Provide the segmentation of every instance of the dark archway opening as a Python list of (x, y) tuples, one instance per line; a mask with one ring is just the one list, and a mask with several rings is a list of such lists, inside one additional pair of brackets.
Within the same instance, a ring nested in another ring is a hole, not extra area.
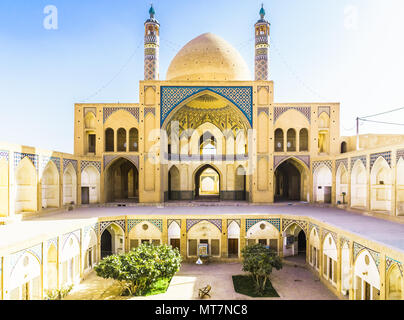
[(301, 173), (292, 161), (287, 160), (278, 166), (275, 172), (275, 192), (274, 194), (275, 198), (275, 202), (290, 201), (301, 201)]
[(112, 255), (112, 236), (110, 232), (106, 229), (103, 233), (101, 237), (101, 259), (103, 259), (105, 257)]
[(139, 195), (139, 176), (138, 171), (135, 165), (130, 161), (124, 158), (120, 158), (111, 165), (106, 172), (105, 179), (106, 198), (108, 202), (137, 202)]
[(203, 165), (195, 174), (195, 182), (194, 199), (198, 200), (209, 201), (220, 201), (220, 175), (218, 171), (214, 167), (210, 165)]
[(302, 229), (298, 235), (298, 255), (306, 255), (306, 236), (304, 231)]

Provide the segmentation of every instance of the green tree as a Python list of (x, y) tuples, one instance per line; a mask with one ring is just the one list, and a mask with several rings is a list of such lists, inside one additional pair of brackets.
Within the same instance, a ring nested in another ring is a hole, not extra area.
[(277, 253), (266, 247), (260, 244), (253, 245), (244, 247), (242, 251), (243, 261), (243, 268), (242, 270), (250, 273), (255, 283), (257, 293), (262, 295), (265, 290), (266, 284), (274, 268), (278, 270), (282, 269), (282, 262), (280, 258)]
[(94, 268), (98, 276), (106, 279), (111, 278), (118, 281), (122, 287), (122, 292), (128, 291), (130, 295), (142, 295), (154, 283), (160, 279), (165, 278), (171, 278), (180, 269), (181, 261), (181, 257), (177, 249), (172, 249), (171, 246), (164, 245), (160, 246), (156, 246), (149, 244), (143, 244), (128, 253), (119, 255), (113, 255), (105, 258)]

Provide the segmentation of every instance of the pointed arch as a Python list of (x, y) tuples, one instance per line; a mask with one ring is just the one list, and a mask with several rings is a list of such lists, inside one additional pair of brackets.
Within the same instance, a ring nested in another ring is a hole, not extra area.
[(89, 165), (82, 171), (81, 176), (82, 200), (82, 204), (92, 204), (100, 202), (100, 173), (93, 165)]
[(372, 256), (367, 249), (363, 249), (356, 258), (354, 262), (354, 279), (353, 279), (355, 298), (357, 300), (378, 300), (380, 297), (380, 284), (381, 286), (379, 269), (374, 260)]
[(371, 210), (380, 211), (384, 211), (391, 212), (391, 203), (392, 181), (392, 170), (387, 162), (383, 157), (379, 157), (374, 163), (370, 174), (371, 188)]
[(348, 198), (348, 179), (349, 179), (348, 175), (348, 171), (344, 164), (342, 163), (341, 163), (338, 168), (336, 174), (336, 202), (339, 203), (344, 204), (347, 202)]
[(0, 159), (0, 217), (7, 217), (9, 214), (9, 162), (4, 159)]
[(315, 269), (319, 270), (320, 262), (320, 240), (317, 228), (313, 227), (310, 232), (309, 241), (309, 262)]
[(171, 200), (180, 200), (181, 198), (181, 181), (180, 172), (177, 166), (173, 165), (170, 169), (168, 173), (168, 199)]
[(401, 157), (397, 163), (396, 170), (396, 194), (397, 202), (396, 207), (397, 215), (401, 216), (404, 215), (404, 159)]
[(403, 276), (401, 271), (396, 262), (388, 269), (386, 279), (386, 299), (389, 300), (402, 300), (403, 298)]
[(70, 162), (64, 171), (63, 178), (63, 205), (74, 204), (78, 203), (77, 202), (77, 174), (75, 169), (71, 162)]
[(16, 187), (15, 200), (15, 213), (32, 212), (37, 212), (37, 173), (36, 169), (34, 165), (28, 157), (26, 157), (21, 160), (15, 171), (15, 183)]
[(361, 160), (359, 159), (355, 162), (351, 172), (351, 206), (354, 207), (365, 208), (367, 205), (367, 193), (368, 189), (367, 174), (366, 169)]
[(46, 271), (48, 287), (49, 290), (56, 289), (57, 287), (57, 269), (58, 257), (57, 250), (56, 246), (52, 243), (48, 248), (47, 255), (47, 273)]
[(59, 172), (56, 166), (53, 161), (49, 161), (41, 177), (42, 193), (42, 208), (59, 208)]
[(314, 187), (313, 193), (314, 201), (321, 203), (331, 203), (332, 187), (332, 172), (328, 167), (322, 164), (316, 168), (313, 174), (313, 189)]

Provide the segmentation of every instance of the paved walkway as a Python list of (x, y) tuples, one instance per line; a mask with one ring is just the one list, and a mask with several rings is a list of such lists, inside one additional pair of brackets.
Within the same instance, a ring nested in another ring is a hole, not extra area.
[(42, 234), (56, 234), (68, 226), (81, 223), (85, 220), (96, 221), (98, 217), (107, 217), (131, 215), (152, 215), (173, 216), (181, 215), (188, 216), (220, 215), (224, 217), (233, 217), (238, 214), (247, 215), (285, 215), (307, 217), (311, 217), (318, 220), (364, 238), (375, 241), (399, 251), (404, 252), (404, 224), (385, 220), (336, 208), (325, 208), (313, 206), (306, 204), (298, 204), (290, 205), (284, 204), (260, 206), (256, 205), (224, 205), (218, 206), (207, 205), (191, 206), (146, 206), (124, 207), (100, 207), (84, 208), (47, 215), (18, 223), (0, 226), (0, 248), (9, 247), (14, 243), (37, 237)]
[[(235, 292), (232, 280), (232, 275), (237, 275), (244, 274), (241, 264), (237, 263), (231, 264), (213, 264), (200, 266), (192, 264), (184, 264), (181, 269), (173, 279), (166, 293), (147, 297), (135, 297), (130, 299), (135, 300), (193, 300), (198, 299), (198, 289), (204, 287), (208, 284), (212, 285), (211, 300), (245, 300), (256, 299)], [(275, 270), (271, 276), (271, 281), (273, 286), (277, 291), (281, 298), (261, 298), (265, 300), (335, 300), (338, 298), (326, 288), (310, 271), (305, 268), (288, 265), (284, 265), (283, 269), (279, 271)], [(119, 297), (119, 288), (113, 280), (107, 280), (97, 277), (93, 271), (89, 277), (74, 289), (65, 300), (126, 300), (130, 298), (127, 297)]]

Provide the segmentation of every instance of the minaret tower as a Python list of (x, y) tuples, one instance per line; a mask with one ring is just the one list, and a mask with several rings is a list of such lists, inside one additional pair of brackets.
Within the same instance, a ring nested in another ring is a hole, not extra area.
[(159, 33), (160, 25), (158, 21), (154, 18), (155, 12), (152, 4), (149, 11), (150, 17), (145, 23), (144, 51), (144, 80), (159, 80)]
[(259, 13), (260, 14), (260, 18), (255, 25), (255, 80), (269, 80), (269, 52), (270, 44), (269, 46), (270, 34), (270, 24), (265, 18), (265, 11), (262, 3), (262, 7)]

